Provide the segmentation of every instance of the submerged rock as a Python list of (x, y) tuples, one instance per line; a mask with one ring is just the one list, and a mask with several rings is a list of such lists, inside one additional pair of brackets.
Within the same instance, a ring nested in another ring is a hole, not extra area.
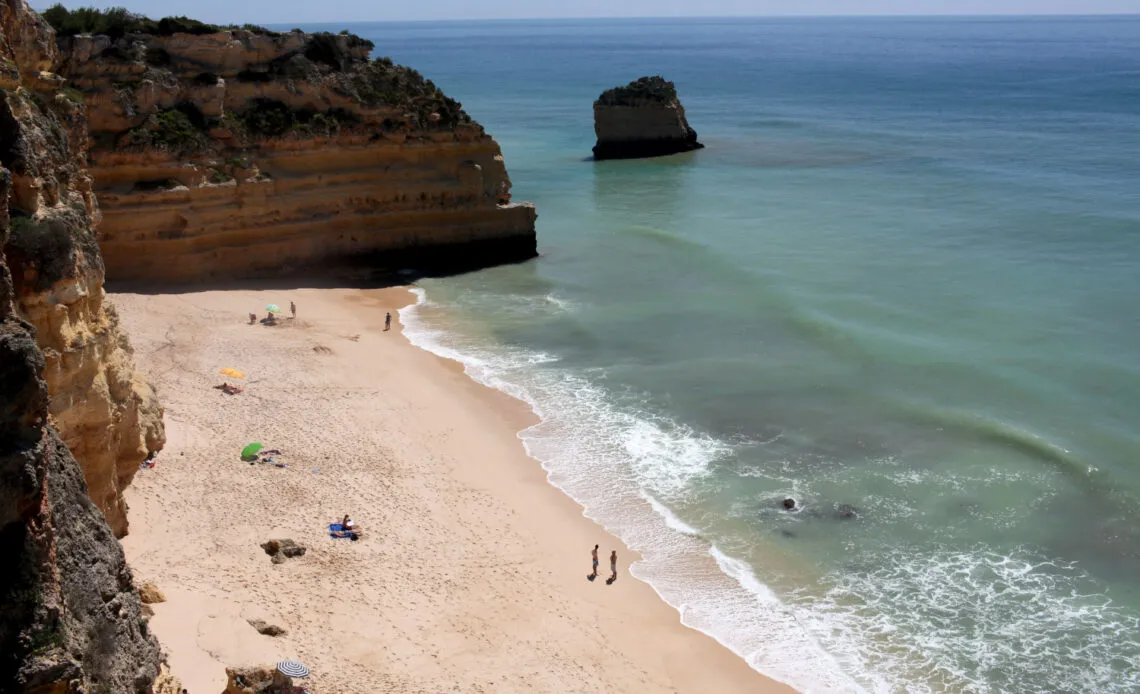
[(655, 157), (698, 149), (704, 146), (697, 141), (697, 134), (688, 124), (684, 110), (678, 98), (674, 83), (657, 76), (641, 78), (623, 87), (617, 87), (603, 92), (594, 104), (594, 118), (597, 141), (593, 149), (594, 160)]

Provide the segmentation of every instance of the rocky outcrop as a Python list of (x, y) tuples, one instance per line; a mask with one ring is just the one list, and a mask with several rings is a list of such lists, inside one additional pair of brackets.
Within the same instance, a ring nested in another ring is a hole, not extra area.
[(152, 583), (148, 582), (143, 582), (138, 588), (140, 598), (143, 604), (153, 604), (165, 602), (166, 598), (160, 589)]
[(529, 258), (536, 254), (534, 206), (511, 203), (510, 182), (498, 144), (453, 101), (413, 70), (370, 57), (372, 43), (351, 35), (257, 32), (234, 30), (202, 35), (128, 33), (121, 37), (79, 35), (60, 39), (65, 75), (86, 100), (91, 137), (90, 166), (103, 214), (100, 241), (109, 278), (168, 283), (200, 281), (279, 272), (342, 259), (375, 256), (381, 265), (474, 267)]
[(255, 667), (231, 668), (226, 668), (227, 684), (223, 694), (266, 694), (271, 692), (291, 690), (294, 681), (271, 667), (265, 666)]
[[(52, 424), (49, 402), (49, 384), (42, 378), (48, 364), (36, 338), (37, 329), (26, 318), (20, 304), (27, 289), (26, 264), (12, 273), (6, 260), (15, 227), (45, 206), (81, 204), (72, 192), (79, 185), (70, 177), (80, 173), (29, 148), (29, 132), (47, 132), (57, 139), (48, 144), (57, 154), (66, 130), (56, 130), (51, 115), (55, 78), (45, 71), (52, 66), (53, 36), (21, 0), (0, 0), (0, 71), (4, 82), (0, 106), (0, 231), (0, 343), (0, 552), (5, 566), (0, 573), (0, 691), (44, 694), (70, 692), (149, 693), (160, 669), (160, 652), (141, 615), (139, 598), (119, 544), (99, 509), (89, 500), (83, 472)], [(53, 235), (43, 241), (66, 256), (81, 254), (81, 249), (67, 238), (71, 227), (48, 225)]]
[(34, 326), (37, 345), (43, 351), (52, 423), (82, 467), (92, 498), (119, 537), (127, 532), (126, 508), (121, 494), (146, 456), (164, 445), (162, 411), (151, 388), (135, 373), (130, 346), (103, 291), (104, 269), (94, 231), (100, 215), (84, 159), (88, 140), (83, 104), (53, 71), (60, 61), (52, 31), (19, 0), (3, 0), (2, 102), (0, 106), (0, 163), (11, 171), (10, 231), (2, 252), (12, 272), (16, 310)]
[(262, 549), (271, 557), (272, 563), (277, 564), (284, 563), (287, 559), (302, 556), (306, 553), (307, 548), (298, 544), (290, 539), (273, 539), (261, 544)]
[(602, 93), (594, 104), (594, 118), (597, 141), (593, 149), (594, 160), (654, 157), (699, 149), (704, 146), (697, 141), (697, 134), (689, 125), (677, 95), (674, 83), (655, 76), (641, 78), (623, 87), (617, 87)]
[(247, 619), (248, 623), (261, 634), (273, 637), (278, 637), (287, 634), (286, 630), (276, 625), (270, 624), (263, 620), (257, 619)]

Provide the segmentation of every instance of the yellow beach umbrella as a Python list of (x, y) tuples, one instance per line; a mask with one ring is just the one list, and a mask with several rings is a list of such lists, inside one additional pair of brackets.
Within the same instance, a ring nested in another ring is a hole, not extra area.
[(220, 371), (221, 374), (229, 376), (236, 378), (245, 378), (246, 375), (242, 372), (238, 370), (233, 368), (228, 367), (221, 370)]

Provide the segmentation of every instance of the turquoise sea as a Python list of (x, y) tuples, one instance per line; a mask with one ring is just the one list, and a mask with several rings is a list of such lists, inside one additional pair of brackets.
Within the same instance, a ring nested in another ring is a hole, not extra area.
[[(403, 315), (414, 343), (463, 361), (473, 377), (529, 401), (543, 422), (519, 435), (557, 484), (646, 556), (634, 570), (677, 608), (686, 623), (710, 633), (762, 671), (809, 692), (1138, 692), (1140, 680), (1140, 17), (1109, 18), (660, 20), (357, 24), (346, 27), (377, 42), (377, 53), (415, 67), (463, 104), (501, 143), (518, 199), (539, 205), (539, 260), (421, 284), (421, 302)], [(656, 72), (674, 81), (706, 150), (655, 160), (593, 163), (592, 104), (601, 90)], [(790, 495), (803, 507), (789, 514), (779, 504)]]

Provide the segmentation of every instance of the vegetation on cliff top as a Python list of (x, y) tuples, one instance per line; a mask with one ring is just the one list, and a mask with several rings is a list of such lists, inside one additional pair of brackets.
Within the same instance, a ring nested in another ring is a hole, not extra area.
[[(336, 137), (346, 130), (359, 132), (359, 127), (386, 132), (454, 129), (458, 125), (472, 123), (461, 104), (445, 95), (437, 86), (414, 69), (394, 63), (389, 57), (370, 58), (374, 43), (346, 31), (280, 34), (248, 25), (242, 28), (268, 36), (277, 48), (260, 49), (266, 56), (265, 62), (250, 63), (227, 75), (189, 70), (160, 47), (149, 42), (147, 37), (183, 33), (200, 35), (238, 29), (208, 24), (183, 17), (170, 17), (156, 21), (121, 8), (69, 10), (57, 3), (42, 14), (60, 35), (101, 34), (115, 39), (101, 54), (102, 59), (136, 64), (144, 69), (114, 73), (122, 79), (112, 84), (125, 111), (137, 113), (131, 128), (123, 132), (91, 134), (99, 146), (165, 150), (179, 154), (212, 153), (255, 146), (258, 140), (285, 137)], [(307, 83), (337, 95), (325, 103), (346, 99), (366, 107), (358, 112), (356, 108), (298, 109), (275, 99), (251, 98), (245, 103), (228, 106), (224, 117), (205, 116), (192, 97), (170, 107), (138, 112), (135, 91), (156, 82), (169, 86), (174, 79), (199, 87), (217, 85), (222, 78), (242, 83), (265, 82)]]
[(602, 93), (594, 104), (605, 106), (632, 106), (642, 104), (646, 102), (667, 104), (677, 100), (677, 94), (674, 83), (666, 80), (662, 76), (640, 77), (626, 86), (615, 87)]
[(59, 36), (72, 36), (80, 34), (103, 34), (117, 39), (129, 34), (140, 33), (163, 36), (183, 33), (199, 35), (215, 33), (226, 30), (243, 29), (254, 33), (270, 35), (277, 34), (262, 27), (247, 24), (241, 27), (212, 25), (182, 16), (166, 17), (156, 21), (139, 14), (133, 13), (122, 7), (114, 7), (101, 10), (93, 7), (86, 7), (69, 10), (61, 4), (57, 3), (41, 13)]

